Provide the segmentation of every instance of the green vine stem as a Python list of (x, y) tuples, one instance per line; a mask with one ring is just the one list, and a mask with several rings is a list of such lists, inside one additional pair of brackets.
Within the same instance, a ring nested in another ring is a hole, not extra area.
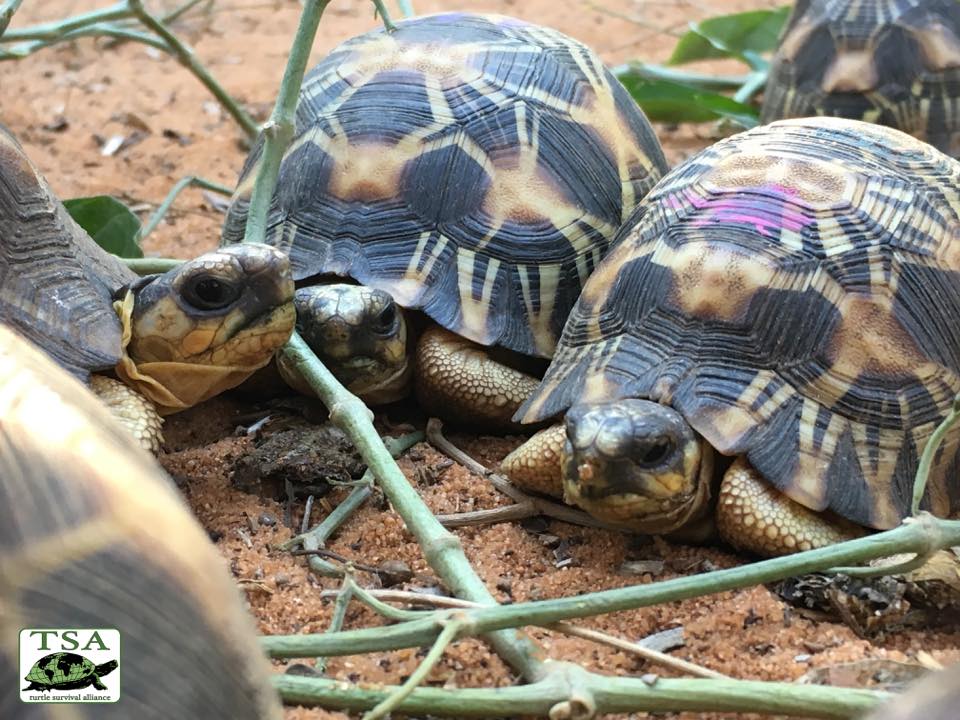
[(927, 482), (931, 466), (936, 455), (947, 434), (957, 421), (960, 416), (960, 393), (955, 398), (950, 412), (933, 432), (926, 445), (920, 459), (914, 482), (912, 501), (912, 515), (916, 516), (919, 512), (920, 504), (927, 486)]
[[(582, 697), (584, 687), (589, 687), (590, 695), (580, 700), (590, 702), (595, 713), (744, 711), (815, 718), (846, 719), (860, 716), (890, 695), (881, 692), (824, 686), (733, 680), (674, 679), (644, 679), (595, 675), (569, 663), (555, 663), (556, 671), (549, 673), (544, 680), (530, 685), (485, 689), (461, 689), (417, 688), (396, 708), (400, 712), (413, 715), (441, 715), (454, 718), (481, 717), (549, 716), (553, 719), (577, 717), (571, 714), (560, 714), (561, 708), (573, 694)], [(396, 691), (395, 687), (353, 687), (336, 680), (280, 675), (274, 677), (274, 685), (287, 702), (308, 705), (321, 705), (326, 708), (359, 711), (375, 706)]]
[(424, 680), (439, 661), (447, 647), (451, 644), (456, 637), (463, 624), (461, 620), (453, 617), (441, 622), (442, 630), (428, 653), (403, 685), (393, 690), (368, 713), (364, 716), (363, 720), (380, 720), (399, 707)]
[[(941, 520), (925, 512), (894, 529), (827, 547), (722, 570), (653, 583), (596, 592), (586, 595), (500, 606), (492, 606), (466, 611), (471, 623), (462, 635), (479, 634), (528, 625), (546, 626), (556, 622), (639, 608), (763, 584), (844, 564), (854, 564), (902, 553), (925, 553), (960, 544), (960, 521)], [(356, 654), (412, 647), (432, 642), (436, 635), (436, 627), (426, 618), (392, 626), (345, 631), (336, 637), (320, 635), (275, 636), (261, 638), (263, 645), (271, 656), (280, 658), (305, 657), (320, 653)]]
[(251, 116), (232, 98), (197, 59), (193, 51), (168, 29), (164, 23), (150, 14), (143, 5), (142, 0), (127, 0), (128, 10), (137, 17), (142, 24), (164, 40), (173, 55), (200, 80), (241, 127), (249, 137), (256, 137), (258, 126)]
[(329, 0), (305, 0), (300, 19), (271, 118), (263, 127), (263, 151), (255, 182), (249, 207), (244, 241), (261, 243), (265, 241), (267, 212), (273, 196), (283, 154), (293, 135), (297, 101), (307, 62), (319, 22)]
[(22, 3), (22, 0), (7, 0), (0, 8), (0, 38), (3, 37), (13, 16), (19, 8)]
[(411, 0), (398, 0), (398, 5), (401, 13), (405, 18), (409, 19), (414, 17), (416, 13), (413, 7)]
[(135, 273), (141, 276), (162, 273), (166, 272), (175, 268), (182, 264), (183, 260), (168, 258), (121, 258), (125, 265)]
[(109, 7), (80, 14), (61, 20), (34, 25), (27, 28), (10, 30), (3, 34), (3, 42), (30, 40), (43, 40), (48, 39), (52, 36), (61, 36), (74, 30), (93, 24), (124, 19), (131, 17), (132, 13), (127, 3), (121, 2)]
[(195, 186), (228, 196), (232, 195), (232, 189), (224, 185), (191, 175), (183, 178), (173, 186), (166, 197), (152, 214), (137, 234), (136, 241), (139, 243), (155, 230), (172, 206), (179, 194), (188, 187)]
[[(296, 331), (282, 352), (312, 387), (329, 410), (331, 420), (347, 433), (377, 479), (379, 484), (394, 508), (417, 539), (428, 562), (454, 594), (462, 598), (487, 605), (495, 604), (495, 600), (468, 562), (458, 538), (441, 526), (398, 467), (378, 436), (372, 423), (369, 409), (357, 398), (348, 392), (320, 362)], [(540, 648), (523, 635), (511, 630), (492, 634), (488, 639), (507, 663), (530, 680), (539, 679), (543, 671)], [(427, 619), (427, 623), (436, 632), (434, 621)]]

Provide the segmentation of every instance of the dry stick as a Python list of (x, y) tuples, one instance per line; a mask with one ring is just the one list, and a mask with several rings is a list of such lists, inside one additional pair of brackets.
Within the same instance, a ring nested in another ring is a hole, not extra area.
[(428, 441), (437, 449), (469, 470), (489, 480), (495, 488), (515, 501), (515, 505), (492, 509), (437, 516), (437, 520), (447, 527), (456, 527), (501, 522), (520, 519), (538, 515), (543, 515), (572, 524), (618, 531), (624, 531), (619, 527), (599, 520), (568, 505), (529, 495), (516, 487), (505, 477), (488, 469), (450, 441), (442, 433), (442, 422), (436, 418), (428, 420), (426, 432)]
[(171, 53), (200, 80), (241, 127), (250, 138), (255, 137), (258, 130), (256, 122), (222, 87), (196, 58), (194, 52), (169, 30), (163, 22), (153, 16), (144, 8), (142, 0), (127, 0), (127, 7), (145, 26), (165, 41)]
[[(583, 638), (597, 643), (617, 648), (638, 656), (650, 662), (698, 677), (706, 678), (731, 679), (726, 675), (685, 660), (603, 632), (577, 626), (567, 622), (559, 622), (542, 627), (568, 635)], [(379, 600), (428, 605), (441, 608), (471, 608), (482, 607), (479, 604), (457, 598), (394, 590), (366, 590), (369, 595)], [(339, 591), (321, 591), (321, 597), (338, 596)]]

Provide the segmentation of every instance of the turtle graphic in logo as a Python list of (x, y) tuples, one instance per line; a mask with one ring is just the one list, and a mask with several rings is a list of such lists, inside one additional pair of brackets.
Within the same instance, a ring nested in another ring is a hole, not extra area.
[(118, 668), (118, 663), (115, 659), (97, 666), (92, 661), (78, 654), (66, 652), (55, 652), (40, 658), (33, 666), (25, 678), (31, 684), (24, 691), (35, 690), (44, 691), (81, 689), (91, 685), (98, 690), (107, 690), (99, 678)]

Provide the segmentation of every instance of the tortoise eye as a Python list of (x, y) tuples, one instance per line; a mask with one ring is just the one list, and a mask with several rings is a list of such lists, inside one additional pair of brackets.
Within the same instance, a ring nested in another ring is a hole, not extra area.
[(183, 297), (192, 306), (200, 310), (217, 310), (225, 308), (238, 299), (241, 293), (240, 288), (236, 285), (218, 278), (205, 275), (201, 275), (186, 284), (183, 291)]
[(639, 458), (640, 464), (647, 466), (655, 466), (660, 464), (669, 456), (673, 449), (672, 443), (668, 441), (661, 441), (647, 447), (641, 454)]
[(390, 301), (378, 314), (374, 319), (372, 323), (373, 330), (378, 333), (385, 334), (391, 333), (394, 330), (397, 318), (397, 310), (394, 302)]

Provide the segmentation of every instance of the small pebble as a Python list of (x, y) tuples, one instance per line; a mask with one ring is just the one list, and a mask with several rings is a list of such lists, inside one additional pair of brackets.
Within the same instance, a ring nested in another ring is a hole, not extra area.
[(799, 654), (794, 657), (794, 661), (798, 663), (808, 663), (811, 659), (811, 654)]
[(265, 526), (270, 527), (274, 526), (277, 522), (277, 518), (270, 513), (266, 512), (262, 512), (257, 518), (260, 524)]
[(646, 673), (641, 676), (641, 681), (648, 686), (654, 686), (657, 682), (659, 678), (658, 675), (651, 673)]
[(409, 566), (405, 562), (398, 560), (390, 560), (382, 563), (377, 567), (377, 572), (381, 579), (383, 587), (391, 587), (408, 581), (413, 577), (413, 573)]
[(291, 583), (291, 579), (289, 575), (281, 572), (282, 573), (277, 573), (274, 577), (274, 582), (277, 588), (285, 587)]

